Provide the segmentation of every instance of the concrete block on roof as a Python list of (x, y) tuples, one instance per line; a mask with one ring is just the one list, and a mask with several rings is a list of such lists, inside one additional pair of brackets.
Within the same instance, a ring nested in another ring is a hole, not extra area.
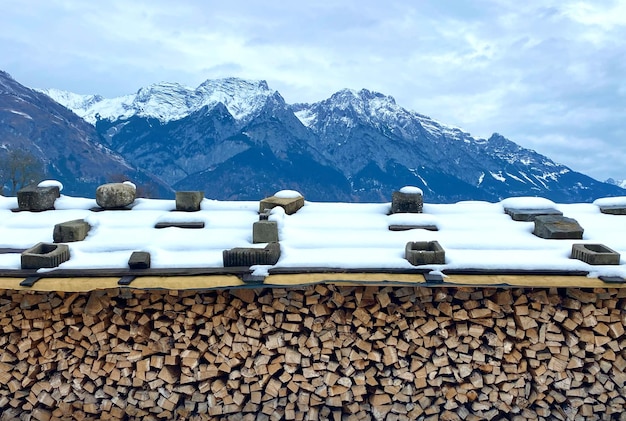
[(405, 249), (405, 257), (413, 266), (433, 264), (445, 264), (445, 251), (437, 241), (420, 241), (418, 242), (407, 242)]
[(626, 215), (626, 206), (600, 206), (600, 209), (601, 213), (615, 215)]
[(91, 227), (84, 219), (78, 219), (61, 223), (55, 225), (53, 232), (53, 241), (56, 243), (60, 243), (80, 241), (85, 239)]
[(30, 269), (51, 268), (56, 267), (70, 258), (69, 246), (62, 244), (54, 244), (41, 242), (26, 250), (21, 255), (21, 265), (22, 269)]
[(223, 261), (224, 267), (237, 267), (242, 266), (247, 267), (255, 265), (275, 265), (280, 257), (280, 247), (279, 243), (270, 243), (264, 248), (236, 248), (223, 251)]
[(129, 269), (146, 269), (150, 268), (151, 264), (151, 256), (149, 252), (136, 251), (131, 254), (128, 263)]
[(253, 226), (253, 243), (266, 243), (277, 242), (279, 241), (278, 232), (278, 226), (276, 221), (261, 220), (254, 223)]
[(273, 196), (261, 200), (260, 205), (259, 212), (263, 213), (267, 210), (271, 209), (275, 207), (282, 207), (285, 211), (286, 214), (290, 215), (296, 213), (304, 204), (304, 198), (299, 198), (289, 199), (277, 198)]
[(53, 210), (55, 201), (60, 195), (60, 190), (58, 186), (52, 186), (40, 187), (33, 185), (21, 189), (17, 193), (17, 197), (19, 210), (26, 211), (40, 211)]
[(556, 215), (543, 215), (541, 216), (537, 216), (534, 221), (535, 223), (533, 234), (541, 238), (548, 239), (582, 239), (584, 230), (575, 219)]
[(422, 213), (423, 209), (423, 195), (421, 189), (408, 186), (392, 193), (392, 200), (391, 213)]
[(591, 265), (620, 265), (620, 254), (602, 244), (572, 244), (571, 258), (580, 260)]
[(96, 202), (102, 209), (121, 209), (130, 205), (135, 201), (136, 195), (136, 189), (133, 185), (125, 183), (109, 183), (99, 186), (96, 190)]
[(204, 191), (178, 191), (175, 193), (176, 197), (176, 210), (189, 212), (200, 211), (201, 203), (204, 198)]
[(278, 206), (282, 207), (287, 215), (290, 215), (295, 213), (304, 206), (304, 197), (295, 191), (282, 191), (276, 193), (274, 196), (268, 197), (260, 201), (259, 213), (263, 213), (268, 210)]
[(509, 208), (505, 208), (504, 210), (506, 214), (510, 215), (513, 220), (516, 221), (530, 222), (534, 221), (537, 216), (549, 215), (553, 215), (562, 216), (562, 212), (559, 211), (553, 208), (537, 209), (527, 209)]

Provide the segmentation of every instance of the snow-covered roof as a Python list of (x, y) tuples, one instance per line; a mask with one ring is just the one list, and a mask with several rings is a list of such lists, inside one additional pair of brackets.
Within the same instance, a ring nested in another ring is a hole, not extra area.
[[(557, 204), (545, 198), (509, 198), (497, 203), (472, 201), (449, 204), (429, 204), (426, 197), (422, 213), (390, 213), (391, 203), (333, 203), (307, 202), (296, 213), (288, 214), (279, 207), (272, 209), (267, 218), (277, 223), (281, 253), (276, 265), (252, 266), (250, 274), (267, 280), (275, 274), (294, 273), (388, 273), (391, 280), (397, 274), (428, 274), (441, 276), (443, 281), (459, 273), (490, 275), (523, 274), (577, 275), (592, 279), (603, 277), (626, 278), (626, 215), (602, 214), (600, 207), (626, 207), (626, 197), (600, 199), (593, 203)], [(4, 277), (25, 275), (21, 265), (21, 251), (41, 242), (53, 242), (54, 225), (82, 218), (92, 227), (84, 241), (68, 242), (71, 258), (54, 269), (39, 269), (35, 274), (43, 276), (65, 271), (76, 276), (98, 270), (126, 273), (130, 255), (135, 251), (150, 252), (152, 275), (175, 269), (224, 269), (223, 251), (235, 248), (263, 248), (266, 244), (253, 244), (253, 224), (260, 219), (259, 202), (202, 200), (200, 210), (195, 212), (176, 212), (175, 200), (136, 199), (131, 210), (98, 210), (95, 199), (62, 196), (55, 201), (55, 209), (42, 212), (18, 211), (17, 198), (0, 196), (0, 274)], [(505, 208), (536, 210), (551, 208), (577, 221), (584, 230), (582, 239), (544, 239), (533, 234), (535, 222), (517, 221), (505, 212)], [(572, 244), (602, 244), (621, 255), (618, 265), (593, 265), (571, 258)], [(407, 242), (430, 242), (437, 241), (445, 252), (445, 263), (414, 266), (404, 257)], [(156, 230), (155, 225), (162, 223), (204, 223), (203, 228), (193, 229), (174, 227)], [(292, 191), (286, 191), (281, 196), (292, 197)], [(392, 231), (390, 227), (406, 228)], [(215, 287), (208, 282), (205, 287)]]

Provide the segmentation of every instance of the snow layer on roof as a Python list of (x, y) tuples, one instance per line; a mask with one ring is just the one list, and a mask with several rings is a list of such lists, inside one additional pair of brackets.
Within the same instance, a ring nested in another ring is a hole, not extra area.
[(8, 197), (0, 196), (0, 210), (8, 210), (13, 209), (18, 207), (17, 197)]
[(514, 197), (512, 198), (508, 198), (501, 201), (502, 206), (506, 208), (518, 209), (535, 210), (553, 208), (555, 207), (555, 203), (550, 200), (545, 198), (535, 197)]
[(400, 193), (409, 194), (423, 194), (423, 192), (420, 188), (413, 186), (405, 186), (400, 189)]
[(595, 200), (594, 203), (595, 205), (604, 207), (615, 206), (626, 206), (626, 196), (621, 196), (619, 197), (603, 198)]
[(294, 190), (282, 190), (277, 192), (273, 195), (277, 198), (288, 199), (292, 199), (302, 197), (302, 195), (298, 192)]
[[(282, 254), (275, 268), (399, 269), (405, 270), (415, 269), (404, 257), (406, 243), (413, 241), (438, 241), (446, 252), (446, 264), (425, 266), (428, 270), (469, 269), (496, 271), (525, 270), (587, 271), (592, 276), (626, 276), (626, 216), (606, 215), (600, 212), (599, 205), (623, 203), (624, 198), (601, 199), (591, 204), (558, 204), (542, 198), (510, 198), (498, 203), (471, 201), (452, 204), (424, 204), (424, 212), (420, 214), (390, 214), (390, 203), (326, 203), (308, 202), (295, 214), (287, 215), (279, 208), (273, 208), (270, 219), (278, 222)], [(68, 269), (127, 268), (128, 259), (133, 251), (149, 251), (153, 268), (222, 267), (222, 251), (237, 247), (264, 247), (266, 244), (252, 244), (252, 226), (258, 219), (259, 202), (220, 201), (204, 199), (199, 212), (175, 212), (175, 200), (136, 199), (132, 210), (92, 211), (96, 206), (95, 200), (62, 196), (55, 203), (56, 210), (43, 212), (12, 212), (17, 206), (16, 198), (0, 197), (0, 249), (26, 249), (39, 242), (52, 242), (54, 224), (84, 218), (92, 227), (85, 241), (69, 243), (71, 259), (59, 267)], [(567, 217), (576, 219), (584, 229), (583, 240), (546, 240), (532, 234), (534, 223), (513, 221), (504, 211), (505, 206), (523, 209), (556, 208)], [(569, 257), (573, 243), (600, 243), (622, 254), (621, 264), (612, 266), (592, 266)], [(20, 256), (17, 252), (0, 253), (0, 270), (20, 269)], [(206, 225), (201, 229), (169, 228), (155, 229), (157, 222), (200, 222)], [(439, 230), (412, 229), (404, 231), (389, 231), (389, 225), (435, 225)], [(269, 267), (259, 267), (259, 273), (266, 273)]]
[(38, 187), (58, 187), (60, 192), (61, 191), (63, 190), (63, 184), (60, 182), (56, 180), (43, 180), (45, 181), (41, 181), (38, 185)]

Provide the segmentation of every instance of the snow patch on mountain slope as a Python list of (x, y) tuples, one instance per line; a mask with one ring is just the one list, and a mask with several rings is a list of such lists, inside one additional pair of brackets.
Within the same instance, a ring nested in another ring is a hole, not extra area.
[(481, 172), (481, 175), (480, 175), (478, 180), (477, 187), (481, 185), (484, 180), (485, 174), (484, 172)]
[(526, 182), (519, 177), (516, 176), (508, 172), (506, 172), (506, 175), (517, 181), (521, 183), (526, 184)]
[(70, 110), (81, 109), (85, 109), (105, 99), (101, 95), (85, 95), (77, 94), (61, 90), (52, 88), (48, 89), (38, 89), (38, 91), (47, 95)]
[(504, 182), (506, 181), (506, 178), (502, 176), (502, 174), (500, 170), (498, 173), (492, 172), (490, 171), (491, 176), (495, 179), (499, 181)]
[(104, 98), (98, 95), (81, 95), (55, 89), (40, 90), (90, 123), (95, 125), (98, 119), (114, 120), (127, 119), (135, 115), (142, 117), (153, 118), (165, 123), (183, 118), (205, 106), (212, 108), (219, 103), (223, 104), (235, 119), (244, 120), (254, 115), (276, 91), (271, 91), (265, 81), (249, 81), (236, 78), (224, 78), (226, 79), (207, 80), (195, 89), (176, 83), (164, 82), (141, 88), (137, 93), (114, 98)]
[(7, 110), (10, 112), (14, 114), (19, 115), (30, 120), (33, 120), (33, 118), (28, 114), (15, 110)]
[(295, 115), (301, 122), (305, 127), (311, 127), (318, 116), (309, 109), (303, 109), (298, 111), (294, 113)]

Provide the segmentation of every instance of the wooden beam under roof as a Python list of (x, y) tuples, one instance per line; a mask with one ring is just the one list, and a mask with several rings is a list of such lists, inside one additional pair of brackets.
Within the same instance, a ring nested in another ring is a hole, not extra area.
[(33, 278), (24, 276), (0, 277), (0, 289), (11, 290), (82, 292), (104, 289), (122, 288), (143, 289), (191, 290), (255, 288), (273, 288), (294, 287), (321, 284), (352, 285), (416, 286), (427, 287), (456, 286), (489, 287), (497, 287), (501, 288), (516, 287), (548, 288), (552, 287), (567, 288), (626, 288), (626, 282), (606, 282), (601, 279), (578, 275), (548, 274), (456, 274), (446, 275), (434, 281), (427, 281), (424, 273), (402, 273), (343, 271), (318, 272), (270, 274), (266, 277), (255, 278), (256, 282), (246, 282), (246, 277), (239, 273), (189, 274), (153, 274), (149, 273), (137, 274), (126, 283), (120, 283), (122, 277), (109, 274), (80, 276), (50, 277), (44, 272), (28, 286), (23, 282)]

